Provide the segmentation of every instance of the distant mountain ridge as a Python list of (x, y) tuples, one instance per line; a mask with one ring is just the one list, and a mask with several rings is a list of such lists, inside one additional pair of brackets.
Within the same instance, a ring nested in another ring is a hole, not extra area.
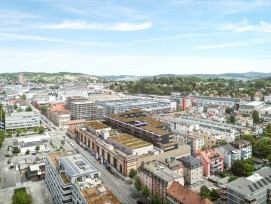
[(157, 77), (155, 78), (168, 77), (191, 77), (210, 78), (222, 78), (246, 80), (250, 80), (262, 78), (266, 78), (271, 77), (271, 71), (270, 73), (256, 72), (246, 72), (244, 73), (232, 73), (212, 74), (161, 74), (159, 75), (147, 76), (123, 75), (115, 75), (101, 76), (99, 77), (103, 78), (107, 80), (120, 81), (134, 81), (139, 80), (143, 78), (150, 78)]

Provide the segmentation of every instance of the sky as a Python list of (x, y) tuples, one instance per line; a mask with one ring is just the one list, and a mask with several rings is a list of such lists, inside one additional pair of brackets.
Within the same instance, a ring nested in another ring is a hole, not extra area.
[(22, 71), (45, 72), (57, 72), (61, 71), (78, 72), (95, 75), (143, 75), (174, 74), (216, 74), (220, 73), (257, 71), (262, 72), (271, 72), (271, 0), (266, 0), (9, 0), (0, 2), (0, 72), (18, 72)]

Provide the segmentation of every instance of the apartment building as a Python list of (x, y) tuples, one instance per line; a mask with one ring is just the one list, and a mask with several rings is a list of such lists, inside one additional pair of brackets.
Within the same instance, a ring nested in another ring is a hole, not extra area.
[(177, 124), (181, 124), (185, 122), (187, 123), (194, 124), (194, 130), (197, 131), (210, 135), (221, 136), (221, 139), (223, 139), (229, 142), (233, 141), (240, 136), (240, 132), (244, 130), (245, 128), (240, 126), (223, 123), (210, 120), (197, 118), (184, 116), (181, 116), (177, 118), (168, 117), (164, 116), (159, 116), (155, 118), (165, 122), (166, 122), (172, 126), (175, 122)]
[(263, 167), (263, 168), (259, 170), (254, 172), (254, 174), (246, 178), (242, 177), (238, 179), (227, 184), (227, 203), (230, 204), (266, 204), (270, 203), (271, 199), (271, 168), (269, 167)]
[(55, 204), (72, 203), (80, 204), (84, 204), (93, 203), (96, 199), (96, 203), (102, 202), (102, 200), (107, 199), (103, 196), (107, 196), (111, 201), (116, 199), (116, 203), (120, 203), (116, 197), (116, 196), (111, 193), (109, 189), (104, 186), (100, 180), (101, 172), (96, 169), (94, 165), (87, 160), (82, 154), (74, 154), (70, 152), (62, 152), (50, 154), (46, 156), (46, 162), (45, 171), (46, 169), (45, 181)]
[(71, 113), (70, 111), (66, 109), (66, 103), (53, 103), (50, 108), (46, 110), (46, 112), (48, 119), (52, 121), (55, 125), (61, 128), (63, 128), (63, 124), (68, 121), (70, 121)]
[(227, 144), (223, 146), (217, 147), (224, 156), (224, 165), (228, 167), (226, 168), (230, 168), (234, 162), (234, 161), (239, 160), (245, 160), (252, 157), (252, 146), (250, 142), (245, 140), (238, 140), (240, 141), (235, 141), (231, 143)]
[(154, 119), (148, 116), (146, 112), (138, 109), (132, 109), (130, 111), (118, 114), (111, 115), (105, 117), (107, 124), (122, 131), (135, 136), (146, 141), (152, 143), (156, 147), (164, 151), (169, 151), (177, 148), (178, 146), (174, 141), (174, 136), (172, 132), (168, 131), (169, 128), (167, 124)]
[(82, 119), (91, 120), (102, 119), (104, 115), (104, 110), (102, 106), (95, 104), (95, 102), (93, 101), (91, 101), (86, 98), (77, 96), (72, 96), (74, 97), (68, 97), (66, 101), (67, 103), (67, 109), (71, 111), (71, 119), (76, 120)]
[(169, 204), (212, 204), (212, 203), (209, 199), (201, 197), (201, 196), (189, 189), (185, 187), (179, 183), (175, 181), (173, 181), (170, 186), (167, 190), (167, 200)]
[(152, 195), (156, 194), (160, 197), (163, 202), (166, 202), (167, 196), (167, 190), (173, 181), (175, 181), (181, 184), (182, 185), (184, 185), (184, 179), (182, 176), (163, 166), (159, 165), (159, 162), (151, 162), (147, 164), (143, 163), (140, 168), (139, 175), (140, 178), (142, 182), (143, 186), (148, 186), (149, 189)]
[(192, 185), (200, 181), (202, 181), (203, 173), (203, 167), (200, 160), (197, 159), (191, 156), (186, 156), (176, 159), (181, 162), (182, 162), (184, 169), (183, 167), (184, 176), (184, 180), (186, 184), (191, 185)]
[(5, 121), (5, 130), (14, 130), (23, 128), (32, 129), (35, 127), (41, 126), (40, 125), (40, 114), (36, 112), (32, 111), (33, 112), (15, 112), (8, 114), (6, 114)]
[(240, 160), (244, 160), (252, 157), (252, 146), (250, 142), (245, 140), (237, 140), (239, 141), (234, 141), (230, 143), (237, 151), (238, 159)]
[[(188, 133), (177, 131), (173, 131), (174, 135), (174, 140), (177, 144), (181, 145), (183, 144), (187, 144), (191, 146), (191, 154), (195, 156), (197, 151), (202, 149), (205, 145), (206, 146), (205, 140), (205, 136), (203, 134), (197, 133), (194, 134), (192, 131), (192, 133)], [(207, 139), (209, 140), (208, 137)]]
[(197, 156), (195, 157), (201, 161), (203, 168), (203, 175), (207, 177), (215, 174), (215, 172), (222, 171), (224, 170), (224, 157), (222, 153), (220, 152), (218, 148), (213, 148), (215, 149), (211, 149), (199, 151)]

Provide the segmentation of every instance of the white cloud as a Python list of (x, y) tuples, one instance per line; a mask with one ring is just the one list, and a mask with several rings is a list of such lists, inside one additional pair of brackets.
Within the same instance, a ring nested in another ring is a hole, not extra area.
[(224, 7), (226, 13), (231, 14), (237, 13), (249, 10), (251, 10), (262, 7), (270, 5), (270, 0), (269, 2), (266, 0), (256, 0), (252, 1), (244, 0), (243, 1), (239, 0), (229, 1), (227, 0), (224, 5), (225, 9)]
[(56, 38), (52, 38), (40, 36), (28, 35), (21, 34), (7, 33), (0, 33), (0, 40), (22, 40), (39, 41), (43, 41), (57, 43), (69, 44), (73, 45), (86, 46), (91, 46), (110, 47), (116, 47), (119, 45), (108, 43), (93, 42), (85, 41), (81, 41), (65, 40)]
[(241, 21), (243, 22), (232, 24), (227, 24), (223, 25), (218, 29), (223, 30), (228, 30), (236, 32), (254, 31), (261, 32), (271, 32), (271, 24), (267, 22), (263, 21), (261, 21), (257, 24), (249, 24), (249, 23), (246, 18), (245, 20)]
[(122, 23), (110, 24), (92, 23), (88, 23), (85, 21), (79, 20), (75, 20), (77, 21), (64, 21), (63, 23), (59, 24), (52, 24), (44, 25), (40, 26), (40, 28), (49, 29), (82, 29), (99, 30), (118, 31), (133, 31), (149, 29), (152, 25), (152, 23), (150, 22), (146, 22), (138, 24), (132, 23)]

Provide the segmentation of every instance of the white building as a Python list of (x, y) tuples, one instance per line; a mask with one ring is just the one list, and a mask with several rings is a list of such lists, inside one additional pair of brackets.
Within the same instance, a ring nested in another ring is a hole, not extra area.
[(5, 123), (5, 130), (14, 130), (23, 128), (32, 129), (32, 128), (40, 126), (40, 114), (36, 112), (32, 111), (32, 112), (15, 112), (10, 114), (6, 114)]
[(264, 102), (267, 103), (271, 103), (271, 94), (267, 96), (264, 96)]
[[(46, 170), (45, 181), (55, 204), (71, 203), (82, 204), (89, 204), (88, 199), (92, 199), (88, 195), (88, 193), (95, 192), (95, 188), (99, 186), (103, 186), (100, 179), (101, 172), (96, 169), (94, 165), (87, 160), (82, 154), (76, 154), (64, 152), (57, 153), (49, 154), (46, 158)], [(102, 190), (98, 188), (97, 191), (98, 196), (101, 197), (98, 192)], [(92, 194), (92, 197), (97, 196), (96, 194)], [(104, 188), (106, 192), (106, 188), (104, 187)]]

